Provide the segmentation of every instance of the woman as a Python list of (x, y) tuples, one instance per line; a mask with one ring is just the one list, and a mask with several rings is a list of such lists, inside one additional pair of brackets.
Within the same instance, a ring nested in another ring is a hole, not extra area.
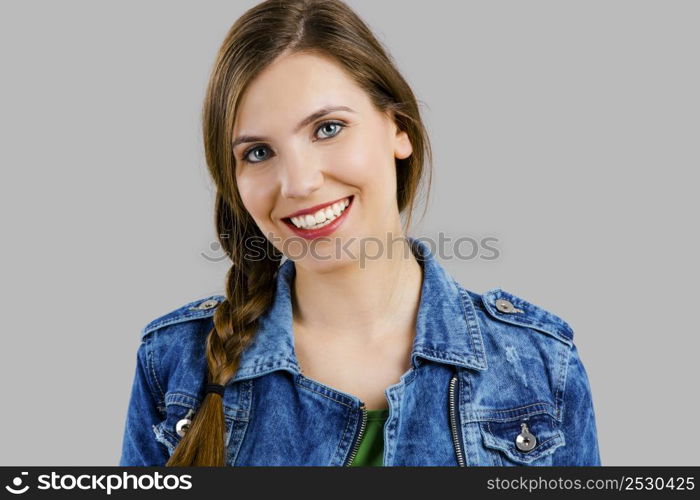
[(221, 48), (210, 79), (203, 114), (206, 160), (217, 189), (216, 222), (221, 244), (232, 261), (224, 296), (211, 296), (186, 304), (144, 327), (127, 419), (120, 465), (218, 466), (237, 465), (586, 465), (600, 464), (590, 388), (568, 324), (557, 316), (497, 287), (481, 295), (467, 290), (447, 274), (420, 240), (405, 236), (400, 217), (406, 213), (409, 226), (430, 146), (414, 95), (368, 27), (341, 1), (265, 1), (246, 12), (232, 27)]

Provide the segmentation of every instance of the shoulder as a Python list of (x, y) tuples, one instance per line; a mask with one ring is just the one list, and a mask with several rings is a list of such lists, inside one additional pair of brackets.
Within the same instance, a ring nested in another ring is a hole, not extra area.
[(556, 338), (568, 344), (573, 344), (574, 331), (567, 321), (555, 313), (516, 294), (498, 287), (488, 290), (482, 294), (467, 290), (458, 283), (459, 287), (468, 294), (473, 304), (484, 312), (484, 319), (503, 325), (512, 325), (532, 329)]
[(139, 350), (143, 364), (143, 371), (153, 395), (160, 402), (165, 401), (167, 393), (174, 389), (185, 394), (196, 394), (197, 387), (192, 384), (205, 378), (207, 367), (205, 352), (205, 340), (212, 327), (212, 317), (218, 306), (226, 299), (222, 295), (210, 295), (184, 304), (156, 317), (142, 329)]
[(145, 340), (155, 331), (163, 329), (172, 325), (176, 325), (211, 317), (219, 304), (225, 300), (225, 296), (221, 295), (210, 295), (187, 303), (157, 317), (148, 323), (141, 331), (141, 339)]

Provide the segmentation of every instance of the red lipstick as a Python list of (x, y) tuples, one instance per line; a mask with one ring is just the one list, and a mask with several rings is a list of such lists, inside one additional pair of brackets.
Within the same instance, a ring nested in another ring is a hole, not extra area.
[(287, 218), (296, 217), (301, 215), (312, 214), (316, 212), (321, 209), (348, 198), (348, 196), (341, 198), (334, 201), (322, 204), (317, 205), (312, 207), (295, 212), (284, 217)]
[[(340, 227), (347, 218), (349, 212), (353, 206), (354, 196), (353, 194), (349, 199), (349, 204), (338, 217), (331, 222), (322, 227), (314, 229), (306, 229), (300, 228), (294, 225), (289, 218), (284, 218), (283, 221), (295, 234), (309, 240), (330, 235)], [(294, 216), (312, 213), (328, 205), (317, 205), (317, 207), (298, 212)], [(344, 200), (346, 198), (342, 198), (336, 201)]]

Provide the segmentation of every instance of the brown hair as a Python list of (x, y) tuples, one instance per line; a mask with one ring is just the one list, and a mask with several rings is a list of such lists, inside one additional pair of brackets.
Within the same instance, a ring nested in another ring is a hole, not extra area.
[[(397, 203), (400, 214), (408, 207), (408, 227), (424, 171), (424, 158), (428, 155), (432, 180), (432, 155), (428, 137), (413, 93), (382, 46), (364, 22), (342, 0), (266, 0), (248, 10), (233, 24), (218, 52), (209, 81), (202, 112), (203, 136), (207, 166), (216, 186), (215, 219), (220, 244), (232, 261), (227, 277), (226, 298), (216, 309), (213, 318), (214, 325), (206, 340), (206, 355), (208, 367), (208, 383), (225, 385), (236, 373), (240, 355), (255, 333), (258, 319), (272, 302), (276, 274), (283, 256), (264, 236), (242, 205), (235, 182), (235, 158), (231, 147), (237, 106), (246, 87), (256, 75), (279, 56), (295, 53), (312, 53), (331, 57), (343, 66), (356, 83), (367, 93), (377, 110), (390, 113), (399, 130), (406, 131), (414, 152), (406, 159), (396, 159), (397, 187)], [(225, 430), (222, 395), (207, 393), (184, 436), (165, 466), (224, 466), (226, 457), (224, 440)], [(253, 237), (263, 243), (264, 259), (248, 260), (243, 258), (244, 242)]]

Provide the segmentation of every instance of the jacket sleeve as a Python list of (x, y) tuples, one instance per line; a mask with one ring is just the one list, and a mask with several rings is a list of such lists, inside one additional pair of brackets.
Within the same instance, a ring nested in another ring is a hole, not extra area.
[(152, 337), (148, 336), (142, 342), (137, 351), (136, 369), (126, 416), (121, 455), (119, 466), (164, 466), (169, 458), (167, 451), (163, 445), (156, 441), (153, 426), (161, 422), (165, 418), (160, 416), (158, 409), (159, 398), (155, 395), (150, 375), (152, 366)]
[(579, 355), (576, 345), (572, 345), (570, 353), (563, 399), (563, 415), (562, 428), (565, 438), (565, 446), (560, 447), (554, 454), (552, 466), (601, 466), (601, 462), (597, 434), (596, 420), (588, 376)]

